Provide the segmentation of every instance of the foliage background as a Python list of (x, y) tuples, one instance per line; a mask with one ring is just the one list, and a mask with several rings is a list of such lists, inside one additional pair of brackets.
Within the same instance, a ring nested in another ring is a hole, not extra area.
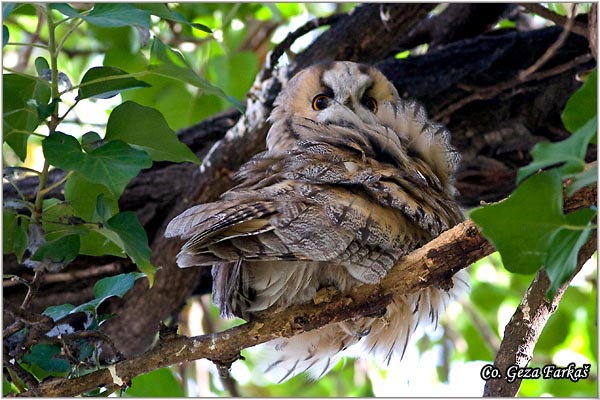
[[(323, 379), (308, 385), (302, 376), (279, 385), (270, 382), (259, 371), (260, 350), (250, 349), (243, 354), (247, 360), (233, 364), (232, 373), (242, 395), (255, 397), (272, 396), (418, 396), (480, 396), (484, 382), (478, 377), (481, 366), (492, 363), (506, 324), (534, 276), (508, 273), (503, 267), (500, 255), (494, 254), (471, 267), (472, 283), (470, 295), (452, 305), (442, 320), (439, 331), (421, 336), (402, 361), (383, 368), (365, 360), (347, 360)], [(179, 50), (197, 76), (241, 102), (266, 58), (267, 52), (289, 32), (310, 19), (350, 10), (355, 4), (245, 3), (177, 3), (168, 7), (187, 21), (210, 27), (211, 33), (180, 22), (151, 16), (150, 24), (152, 35), (169, 47)], [(595, 257), (583, 269), (564, 296), (560, 306), (547, 325), (536, 347), (532, 367), (548, 364), (566, 365), (570, 362), (592, 364), (592, 378), (575, 383), (563, 380), (541, 380), (523, 381), (520, 396), (597, 396), (597, 344), (596, 261)], [(86, 132), (93, 131), (104, 137), (106, 120), (117, 105), (130, 101), (159, 110), (172, 131), (185, 128), (232, 106), (232, 101), (221, 94), (207, 94), (207, 90), (171, 76), (148, 75), (138, 78), (152, 87), (130, 87), (109, 99), (91, 98), (80, 101), (60, 126), (61, 131), (80, 139)], [(151, 39), (143, 30), (133, 26), (100, 26), (90, 23), (64, 23), (55, 31), (58, 38), (69, 36), (57, 58), (57, 69), (65, 74), (73, 84), (81, 82), (89, 68), (103, 66), (117, 67), (131, 74), (147, 72), (150, 55)], [(121, 393), (126, 396), (190, 396), (227, 395), (212, 364), (205, 360), (156, 371), (134, 379), (130, 388)], [(38, 40), (48, 43), (48, 28), (40, 11), (32, 5), (16, 6), (3, 22), (10, 32), (10, 39), (3, 52), (4, 72), (38, 76), (34, 61), (38, 57), (49, 57), (44, 49), (28, 46)], [(240, 321), (222, 321), (205, 296), (191, 300), (180, 317), (188, 323), (180, 328), (185, 333), (195, 335), (212, 331), (219, 331)], [(27, 157), (22, 161), (5, 142), (3, 146), (3, 167), (19, 166), (40, 171), (44, 168), (41, 142), (48, 133), (48, 127), (41, 123), (27, 141)], [(57, 107), (60, 115), (76, 102), (77, 92), (66, 91)], [(317, 31), (295, 43), (293, 50), (298, 51), (310, 43)], [(5, 378), (3, 388), (4, 395), (15, 389)], [(560, 14), (568, 12), (561, 4), (549, 5)], [(536, 24), (552, 24), (536, 16)], [(513, 22), (506, 20), (500, 23), (510, 27)], [(427, 50), (421, 47), (414, 54)]]

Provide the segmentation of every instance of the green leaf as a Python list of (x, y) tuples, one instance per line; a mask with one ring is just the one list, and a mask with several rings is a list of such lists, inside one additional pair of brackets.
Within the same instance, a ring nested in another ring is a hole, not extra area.
[(187, 146), (179, 141), (176, 134), (168, 125), (161, 113), (157, 110), (128, 101), (120, 105), (113, 110), (108, 120), (105, 140), (120, 140), (141, 147), (156, 161), (167, 161), (180, 162), (189, 161), (199, 164), (199, 160)]
[(95, 298), (72, 309), (70, 313), (90, 311), (91, 312), (96, 313), (97, 308), (106, 300), (114, 296), (121, 298), (130, 290), (137, 279), (146, 276), (141, 273), (125, 273), (101, 279), (94, 285), (93, 291)]
[(11, 394), (18, 394), (20, 391), (15, 384), (7, 379), (7, 374), (3, 374), (2, 391), (2, 395), (6, 397), (7, 396)]
[[(69, 370), (71, 364), (65, 359), (60, 357), (61, 355), (61, 346), (57, 344), (37, 344), (32, 347), (30, 351), (23, 356), (22, 360), (42, 370), (46, 376), (61, 376)], [(39, 375), (38, 378), (42, 378)]]
[(137, 25), (149, 29), (150, 27), (150, 14), (143, 10), (138, 9), (131, 4), (123, 3), (96, 3), (92, 11), (84, 19), (88, 22), (95, 25), (106, 27), (120, 27), (133, 25)]
[(37, 104), (35, 105), (37, 113), (38, 113), (38, 117), (40, 120), (44, 120), (54, 113), (58, 104), (61, 100), (60, 98), (55, 98), (48, 104)]
[(118, 200), (109, 190), (105, 185), (99, 183), (95, 183), (87, 179), (79, 173), (75, 172), (67, 181), (64, 188), (65, 200), (74, 208), (76, 215), (87, 221), (98, 222), (102, 220), (94, 217), (96, 209), (96, 205), (98, 196), (103, 196), (103, 204), (105, 211), (112, 216), (118, 212)]
[(595, 137), (597, 130), (597, 118), (594, 116), (568, 138), (562, 141), (553, 143), (539, 143), (534, 146), (531, 153), (533, 158), (533, 162), (526, 166), (518, 170), (517, 179), (518, 183), (539, 170), (553, 166), (560, 165), (559, 170), (563, 177), (583, 171), (585, 167), (585, 156), (588, 145), (592, 137)]
[(205, 25), (197, 23), (188, 22), (181, 14), (170, 11), (166, 4), (162, 3), (148, 3), (134, 3), (134, 6), (140, 9), (145, 10), (149, 12), (153, 15), (157, 16), (163, 19), (174, 21), (182, 24), (187, 25), (208, 33), (212, 33), (211, 29)]
[(97, 148), (103, 143), (101, 136), (97, 132), (89, 131), (82, 135), (81, 142), (81, 146), (84, 151), (88, 153)]
[(31, 259), (35, 261), (49, 260), (55, 263), (59, 263), (66, 265), (75, 259), (79, 253), (80, 241), (79, 236), (74, 234), (70, 234), (48, 242), (47, 242), (38, 248), (32, 256)]
[(143, 274), (137, 273), (127, 273), (100, 279), (94, 286), (93, 290), (94, 296), (98, 299), (105, 299), (114, 296), (122, 298), (131, 288), (136, 280), (144, 276)]
[(63, 318), (71, 313), (75, 306), (70, 304), (64, 304), (56, 306), (50, 306), (45, 309), (42, 314), (50, 317), (56, 322)]
[[(150, 87), (148, 83), (138, 80), (129, 76), (125, 76), (122, 78), (117, 78), (122, 75), (128, 75), (127, 72), (115, 67), (95, 67), (88, 70), (82, 79), (81, 84), (85, 86), (80, 87), (77, 98), (79, 100), (90, 98), (95, 98), (106, 99), (114, 96), (127, 89), (142, 87)], [(86, 85), (88, 83), (100, 79), (104, 80)]]
[(550, 245), (545, 264), (545, 268), (551, 283), (547, 291), (547, 295), (549, 299), (553, 298), (558, 288), (574, 273), (577, 268), (577, 260), (579, 251), (588, 239), (591, 233), (592, 229), (589, 225), (590, 221), (596, 216), (597, 212), (593, 209), (580, 209), (566, 216), (570, 227), (561, 229), (554, 237)]
[(562, 212), (562, 187), (560, 174), (555, 169), (532, 176), (521, 184), (510, 197), (500, 202), (484, 206), (471, 212), (470, 217), (481, 228), (483, 233), (500, 253), (505, 267), (509, 271), (519, 273), (532, 273), (538, 270), (545, 261), (552, 241), (557, 232), (569, 223)]
[(597, 69), (594, 69), (585, 82), (571, 97), (567, 103), (561, 117), (564, 125), (570, 132), (575, 132), (597, 115)]
[(12, 2), (3, 2), (2, 5), (2, 18), (5, 20), (12, 12), (15, 8), (17, 4), (18, 3)]
[(72, 7), (66, 3), (51, 3), (49, 8), (56, 10), (60, 12), (64, 15), (70, 17), (81, 17), (81, 14), (76, 10)]
[(38, 76), (43, 76), (45, 72), (46, 71), (50, 69), (50, 66), (48, 62), (45, 58), (40, 56), (35, 59), (34, 63)]
[(52, 8), (70, 17), (78, 17), (93, 25), (112, 28), (117, 27), (122, 27), (136, 25), (148, 29), (150, 28), (150, 13), (135, 7), (133, 5), (125, 3), (96, 3), (93, 9), (87, 14), (82, 14), (70, 6), (64, 3), (51, 4)]
[(5, 25), (3, 25), (3, 29), (2, 44), (3, 48), (9, 41), (10, 35), (8, 27)]
[(185, 395), (184, 391), (181, 385), (175, 377), (172, 370), (168, 368), (161, 368), (138, 376), (132, 379), (131, 384), (125, 392), (125, 396), (130, 397), (184, 397)]
[(148, 245), (148, 239), (145, 231), (139, 221), (135, 213), (130, 211), (121, 212), (110, 219), (106, 223), (106, 227), (116, 233), (123, 242), (123, 246), (127, 254), (138, 267), (140, 271), (146, 274), (148, 278), (150, 286), (153, 284), (154, 268), (150, 261), (151, 251)]
[(85, 234), (89, 231), (89, 227), (82, 225), (84, 221), (80, 218), (76, 217), (76, 212), (70, 205), (55, 198), (44, 200), (43, 205), (42, 222), (46, 240), (51, 241), (67, 235), (74, 234), (80, 235)]
[(155, 38), (152, 43), (149, 71), (155, 74), (185, 82), (201, 89), (204, 93), (216, 95), (231, 102), (237, 108), (244, 113), (243, 107), (238, 101), (224, 92), (219, 88), (213, 85), (205, 79), (196, 74), (186, 62), (181, 54), (167, 47), (159, 40)]
[[(81, 242), (80, 247), (80, 254), (91, 256), (102, 256), (109, 255), (125, 258), (127, 257), (122, 247), (114, 241), (108, 238), (112, 234), (117, 238), (117, 242), (121, 243), (113, 232), (108, 231), (107, 229), (98, 227), (99, 228), (91, 228), (86, 234), (81, 234), (80, 238)], [(105, 231), (110, 233), (103, 234), (104, 230)]]
[(3, 222), (2, 220), (3, 228), (3, 254), (7, 254), (14, 253), (19, 263), (22, 261), (22, 258), (28, 244), (28, 234), (27, 232), (29, 221), (25, 218), (18, 216), (14, 210), (4, 207), (3, 210)]
[(567, 186), (566, 190), (567, 196), (572, 196), (575, 192), (581, 188), (594, 184), (598, 179), (598, 167), (596, 162), (589, 168), (578, 174), (573, 175), (571, 178), (571, 183)]
[(113, 140), (88, 153), (83, 153), (78, 141), (72, 136), (57, 132), (44, 139), (42, 146), (45, 157), (54, 166), (67, 170), (73, 170), (81, 173), (83, 177), (93, 182), (105, 185), (116, 199), (120, 196), (128, 182), (139, 173), (142, 169), (150, 167), (152, 163), (150, 158), (146, 152), (135, 149), (120, 140)]
[(50, 86), (31, 78), (13, 74), (5, 74), (3, 77), (3, 139), (15, 152), (20, 159), (24, 161), (27, 155), (27, 145), (29, 134), (33, 132), (43, 120), (38, 113), (35, 105), (43, 105), (48, 104), (50, 97)]

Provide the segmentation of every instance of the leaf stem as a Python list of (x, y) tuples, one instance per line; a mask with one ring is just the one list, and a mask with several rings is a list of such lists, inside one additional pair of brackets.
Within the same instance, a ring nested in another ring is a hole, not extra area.
[[(92, 80), (76, 85), (75, 85), (59, 93), (63, 94), (67, 92), (76, 90), (89, 85), (95, 84), (112, 80), (117, 80), (121, 79), (141, 77), (153, 74), (153, 71), (138, 71), (140, 72), (121, 74), (123, 75), (116, 75), (104, 77)], [(173, 79), (176, 79), (172, 77), (166, 76)]]
[(9, 46), (29, 47), (35, 47), (47, 50), (50, 47), (44, 44), (32, 43), (10, 42), (7, 42), (6, 45)]
[(66, 41), (70, 36), (84, 21), (80, 18), (78, 21), (73, 24), (65, 34), (58, 45), (56, 49), (57, 53), (61, 51)]
[[(59, 96), (58, 87), (58, 75), (57, 58), (55, 30), (55, 25), (50, 4), (46, 4), (48, 33), (49, 39), (49, 47), (51, 74), (51, 98), (54, 99)], [(42, 171), (40, 173), (36, 197), (34, 204), (33, 223), (41, 224), (41, 219), (43, 207), (44, 194), (46, 194), (45, 187), (48, 177), (50, 165), (45, 158)], [(52, 114), (48, 123), (49, 134), (54, 133), (59, 122), (58, 115), (58, 107), (56, 107)]]
[(53, 184), (41, 190), (40, 192), (42, 196), (46, 194), (52, 190), (66, 182), (71, 175), (73, 175), (74, 171), (69, 171), (66, 175), (59, 180)]
[(40, 83), (44, 84), (48, 86), (52, 86), (50, 85), (52, 84), (45, 79), (41, 78), (38, 76), (34, 76), (9, 67), (3, 67), (3, 70), (11, 73), (31, 79), (33, 79)]

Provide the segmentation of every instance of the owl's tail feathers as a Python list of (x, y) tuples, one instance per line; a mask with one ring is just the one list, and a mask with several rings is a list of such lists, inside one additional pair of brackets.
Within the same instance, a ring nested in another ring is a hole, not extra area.
[(466, 291), (469, 285), (469, 275), (464, 269), (454, 276), (452, 289), (446, 291), (431, 287), (410, 295), (397, 297), (389, 304), (383, 317), (376, 318), (364, 317), (340, 323), (333, 324), (289, 338), (276, 339), (268, 343), (264, 360), (268, 360), (262, 370), (276, 380), (282, 382), (300, 373), (305, 373), (311, 378), (316, 380), (331, 370), (343, 356), (359, 357), (370, 356), (388, 365), (393, 357), (402, 358), (412, 335), (419, 326), (430, 325), (437, 327), (438, 320), (448, 303)]
[(268, 343), (265, 350), (264, 360), (269, 362), (263, 362), (264, 366), (262, 370), (273, 379), (280, 383), (298, 374), (305, 373), (313, 380), (318, 379), (330, 371), (339, 361), (344, 354), (345, 349), (357, 343), (365, 332), (353, 331), (359, 327), (345, 323), (336, 323), (289, 338), (276, 339)]
[(432, 287), (427, 288), (411, 295), (396, 297), (388, 307), (384, 316), (373, 321), (370, 332), (358, 346), (364, 354), (369, 354), (379, 361), (385, 364), (389, 364), (393, 357), (403, 357), (412, 334), (420, 327), (430, 327), (437, 328), (439, 317), (450, 302), (454, 300), (467, 290), (469, 286), (469, 274), (463, 270), (453, 276), (453, 286), (448, 292)]

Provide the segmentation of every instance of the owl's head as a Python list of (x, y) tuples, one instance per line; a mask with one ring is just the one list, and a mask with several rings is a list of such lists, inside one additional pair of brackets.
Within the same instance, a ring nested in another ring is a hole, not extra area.
[(285, 85), (277, 99), (270, 120), (273, 124), (267, 136), (267, 147), (269, 151), (278, 152), (295, 148), (299, 139), (326, 143), (338, 147), (347, 147), (350, 143), (370, 158), (403, 169), (410, 163), (425, 163), (444, 185), (450, 185), (450, 177), (456, 168), (459, 158), (450, 143), (448, 131), (441, 125), (429, 120), (424, 109), (415, 102), (401, 99), (392, 83), (376, 68), (351, 62), (329, 62), (315, 65), (299, 72)]
[(299, 72), (288, 82), (280, 94), (275, 104), (274, 119), (281, 114), (291, 114), (304, 117), (322, 123), (338, 123), (342, 121), (354, 123), (375, 123), (374, 116), (378, 115), (384, 102), (392, 102), (399, 98), (397, 91), (381, 72), (371, 66), (349, 62), (330, 62), (315, 65)]

